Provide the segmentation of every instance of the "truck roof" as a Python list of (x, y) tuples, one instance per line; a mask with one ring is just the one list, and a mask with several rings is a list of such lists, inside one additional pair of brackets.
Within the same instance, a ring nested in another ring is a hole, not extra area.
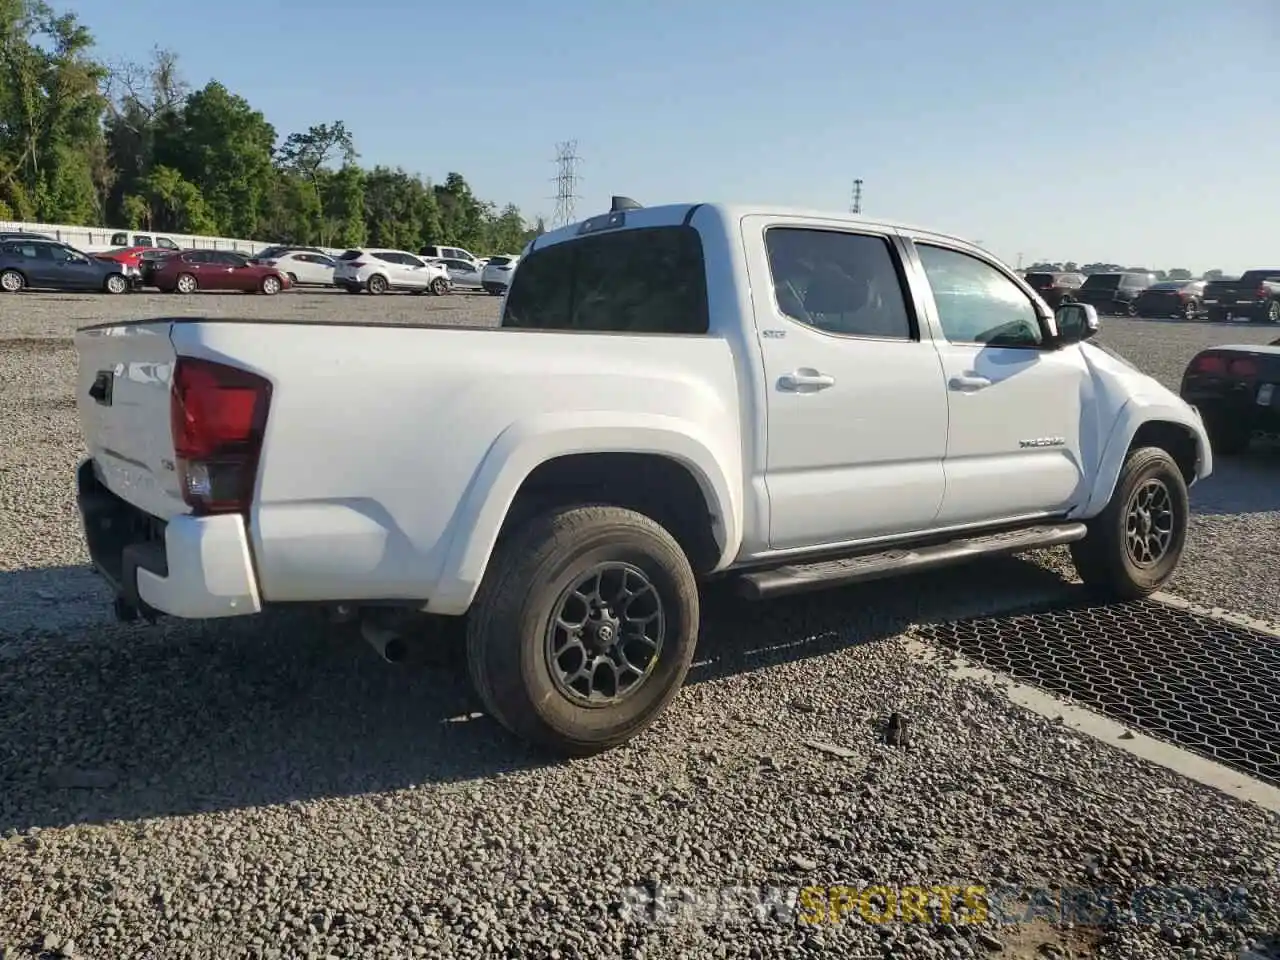
[[(877, 230), (909, 233), (916, 236), (930, 237), (979, 249), (971, 240), (902, 222), (869, 218), (847, 212), (780, 206), (734, 204), (715, 202), (685, 202), (624, 209), (627, 227), (666, 226), (682, 223), (699, 208), (708, 208), (718, 211), (725, 221), (739, 220), (747, 216), (777, 217), (851, 226), (862, 226)], [(602, 223), (611, 215), (608, 210), (553, 230), (535, 238), (524, 253), (580, 236), (585, 223), (598, 220)]]

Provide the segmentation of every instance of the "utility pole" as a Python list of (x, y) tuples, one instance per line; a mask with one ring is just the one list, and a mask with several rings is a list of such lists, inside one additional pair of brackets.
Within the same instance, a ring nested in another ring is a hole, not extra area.
[(1023, 253), (1019, 251), (1017, 259), (1017, 269), (1021, 271), (1023, 264)]
[(861, 215), (861, 204), (863, 179), (855, 179), (853, 183), (850, 210), (851, 214)]

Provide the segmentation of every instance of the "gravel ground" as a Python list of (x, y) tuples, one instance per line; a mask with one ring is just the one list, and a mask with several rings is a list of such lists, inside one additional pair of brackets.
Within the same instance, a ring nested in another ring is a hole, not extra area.
[[(17, 520), (0, 525), (0, 956), (171, 957), (667, 957), (864, 956), (1001, 957), (1235, 957), (1245, 941), (1280, 930), (1280, 820), (1011, 706), (1000, 692), (919, 661), (909, 645), (910, 625), (1063, 594), (1061, 552), (752, 607), (709, 595), (699, 662), (685, 692), (653, 730), (626, 748), (586, 761), (548, 764), (476, 713), (451, 650), (393, 670), (349, 633), (299, 611), (242, 622), (125, 627), (109, 621), (102, 587), (84, 570), (70, 475), (82, 452), (70, 394), (75, 361), (68, 337), (76, 326), (122, 316), (213, 315), (369, 317), (370, 298), (293, 292), (273, 299), (232, 295), (97, 297), (25, 295), (0, 301), (0, 516)], [(1248, 917), (1108, 926), (877, 925), (854, 917), (837, 926), (692, 917), (647, 924), (628, 911), (634, 887), (870, 885), (1109, 886), (1123, 897), (1152, 884), (1241, 888)], [(1273, 558), (1280, 512), (1271, 454), (1228, 465), (1197, 492), (1194, 543), (1175, 593), (1280, 622)], [(1274, 339), (1272, 331), (1110, 320), (1107, 343), (1173, 386), (1193, 350), (1210, 342)], [(382, 297), (376, 317), (387, 322), (492, 322), (495, 300)], [(886, 746), (880, 728), (893, 709), (910, 720), (909, 747)]]

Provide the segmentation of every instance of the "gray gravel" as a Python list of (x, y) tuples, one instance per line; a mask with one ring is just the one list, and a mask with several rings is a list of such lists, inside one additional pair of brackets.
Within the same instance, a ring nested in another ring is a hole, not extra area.
[[(91, 957), (740, 957), (793, 956), (1012, 957), (1081, 956), (1233, 958), (1246, 941), (1280, 929), (1280, 820), (1011, 706), (999, 690), (954, 678), (910, 653), (910, 625), (1063, 593), (1060, 552), (747, 608), (711, 592), (692, 683), (654, 729), (630, 746), (593, 760), (552, 764), (509, 739), (472, 704), (453, 651), (441, 650), (402, 670), (383, 666), (359, 640), (303, 611), (239, 622), (123, 627), (108, 620), (103, 589), (86, 571), (71, 493), (71, 470), (82, 454), (70, 398), (73, 327), (112, 318), (185, 314), (372, 318), (371, 298), (293, 292), (273, 299), (238, 296), (100, 298), (32, 295), (0, 300), (0, 430), (0, 702), (0, 957), (69, 954)], [(641, 922), (628, 915), (626, 888), (650, 885), (741, 886), (1049, 884), (1133, 889), (1158, 883), (1245, 890), (1249, 917), (1112, 929), (933, 925)], [(1276, 464), (1263, 455), (1228, 466), (1199, 492), (1193, 552), (1175, 590), (1190, 598), (1280, 620), (1274, 568)], [(1200, 342), (1271, 338), (1268, 331), (1109, 321), (1106, 341), (1169, 382)], [(491, 322), (495, 302), (482, 297), (379, 299), (376, 318), (390, 322)], [(909, 719), (909, 747), (887, 746), (881, 726), (891, 710)]]

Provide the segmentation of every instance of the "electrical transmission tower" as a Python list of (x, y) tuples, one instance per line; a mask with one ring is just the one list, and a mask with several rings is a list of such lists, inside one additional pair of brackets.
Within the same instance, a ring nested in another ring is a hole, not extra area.
[(863, 179), (855, 179), (853, 182), (852, 194), (851, 199), (850, 212), (856, 215), (861, 214), (862, 187), (863, 183)]
[(577, 140), (562, 142), (557, 144), (555, 161), (557, 166), (557, 175), (554, 179), (556, 186), (556, 193), (554, 198), (556, 205), (553, 217), (553, 227), (560, 227), (575, 221), (575, 202), (578, 197), (576, 190), (580, 179), (576, 169), (581, 158), (577, 155)]

